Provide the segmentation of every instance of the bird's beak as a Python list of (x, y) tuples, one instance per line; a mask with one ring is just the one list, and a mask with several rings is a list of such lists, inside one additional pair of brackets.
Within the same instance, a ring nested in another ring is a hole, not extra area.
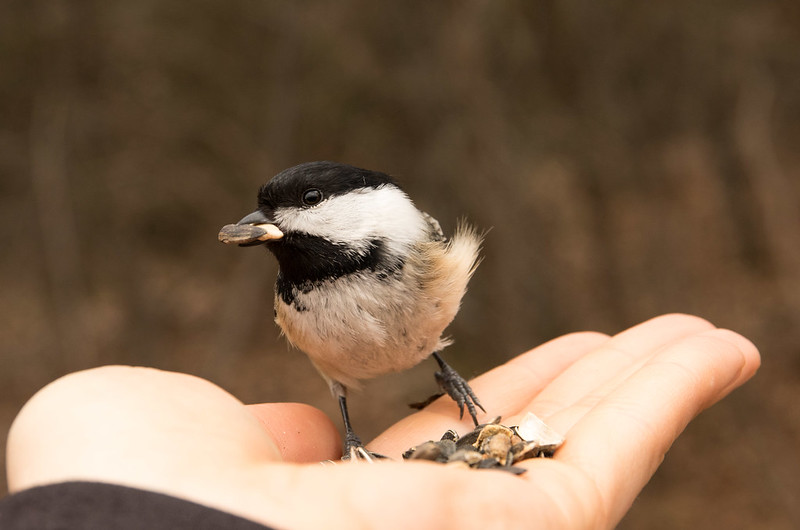
[(283, 232), (269, 219), (261, 211), (257, 210), (241, 219), (238, 223), (223, 226), (219, 233), (218, 238), (221, 242), (228, 244), (237, 244), (241, 246), (250, 246), (262, 244), (272, 240), (278, 240), (284, 237)]

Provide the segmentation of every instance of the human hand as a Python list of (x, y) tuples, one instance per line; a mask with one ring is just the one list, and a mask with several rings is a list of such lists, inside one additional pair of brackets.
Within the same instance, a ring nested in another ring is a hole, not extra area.
[[(502, 415), (504, 424), (513, 425), (530, 410), (567, 438), (553, 459), (535, 459), (515, 464), (529, 469), (519, 477), (500, 471), (459, 469), (428, 462), (382, 462), (375, 464), (308, 464), (337, 457), (341, 440), (332, 423), (318, 410), (297, 403), (245, 406), (213, 384), (192, 376), (140, 368), (108, 367), (72, 374), (46, 387), (22, 410), (10, 432), (8, 456), (9, 484), (11, 491), (65, 480), (89, 480), (122, 484), (171, 494), (278, 527), (398, 527), (517, 526), (575, 528), (614, 527), (659, 465), (669, 447), (691, 419), (750, 378), (759, 366), (758, 351), (747, 339), (694, 317), (671, 315), (648, 321), (611, 338), (597, 333), (578, 333), (555, 339), (475, 379), (470, 383), (491, 416)], [(371, 450), (397, 459), (404, 450), (453, 428), (462, 433), (472, 429), (471, 419), (458, 420), (453, 401), (442, 399), (402, 420), (367, 445)]]

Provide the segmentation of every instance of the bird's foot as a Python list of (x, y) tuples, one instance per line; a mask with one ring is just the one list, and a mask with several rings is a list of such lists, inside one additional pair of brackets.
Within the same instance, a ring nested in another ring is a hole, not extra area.
[(342, 460), (356, 462), (363, 462), (374, 463), (376, 460), (385, 459), (389, 457), (367, 450), (366, 448), (357, 435), (353, 431), (346, 433), (345, 438)]
[(440, 371), (436, 372), (434, 375), (441, 389), (445, 392), (455, 401), (459, 408), (460, 414), (459, 418), (463, 418), (465, 405), (476, 426), (478, 425), (476, 406), (484, 412), (486, 412), (476, 395), (469, 385), (466, 380), (444, 361), (438, 353), (433, 353), (435, 358), (440, 367)]

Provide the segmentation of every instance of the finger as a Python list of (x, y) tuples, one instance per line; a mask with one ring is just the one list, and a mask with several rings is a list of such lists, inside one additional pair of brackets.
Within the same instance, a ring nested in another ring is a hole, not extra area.
[[(572, 405), (563, 408), (556, 413), (547, 417), (550, 426), (559, 432), (567, 432), (587, 413), (596, 405), (601, 402), (623, 384), (637, 371), (653, 359), (644, 358), (627, 369), (621, 371), (601, 385), (585, 395)], [(743, 351), (757, 351), (749, 341), (740, 335), (730, 331), (716, 329), (700, 334), (711, 333), (722, 336), (728, 336), (733, 343), (741, 342)], [(750, 377), (758, 365), (758, 355), (754, 359), (750, 356), (745, 356), (746, 365), (742, 372)], [(657, 356), (663, 351), (672, 347), (674, 343), (656, 350), (652, 355)], [(746, 379), (732, 383), (734, 388), (743, 383)]]
[[(536, 414), (545, 419), (580, 400), (586, 401), (588, 395), (600, 400), (617, 383), (625, 378), (637, 369), (661, 348), (685, 337), (715, 328), (708, 322), (698, 317), (678, 314), (657, 317), (633, 327), (616, 335), (592, 353), (581, 358), (550, 383), (527, 407)], [(558, 425), (564, 431), (572, 425)]]
[(278, 447), (284, 460), (297, 463), (314, 462), (337, 459), (341, 456), (341, 440), (337, 429), (331, 420), (320, 410), (309, 405), (297, 403), (268, 403), (264, 404), (249, 405), (246, 407), (260, 422)]
[(725, 329), (719, 329), (718, 333), (727, 337), (729, 341), (736, 344), (744, 358), (744, 365), (740, 373), (738, 378), (733, 381), (728, 391), (729, 392), (740, 386), (753, 377), (760, 367), (761, 363), (761, 358), (758, 348), (747, 338), (731, 330)]
[(576, 466), (592, 479), (601, 493), (613, 520), (621, 518), (645, 483), (650, 479), (669, 447), (688, 423), (701, 411), (714, 403), (753, 375), (759, 364), (758, 351), (749, 341), (727, 330), (712, 330), (690, 336), (669, 346), (657, 354), (602, 401), (591, 407), (567, 434), (567, 442), (556, 456), (559, 461)]
[[(487, 410), (486, 417), (511, 416), (522, 412), (521, 407), (528, 404), (538, 392), (574, 362), (608, 340), (607, 335), (591, 332), (571, 334), (555, 339), (519, 356), (473, 380), (470, 384)], [(421, 411), (401, 420), (376, 438), (369, 446), (371, 450), (396, 458), (410, 447), (432, 438), (441, 436), (446, 429), (453, 429), (461, 433), (472, 430), (473, 426), (469, 417), (459, 422), (457, 406), (448, 396), (444, 396)]]
[(556, 379), (576, 363), (608, 342), (609, 338), (606, 334), (591, 332), (581, 332), (567, 335), (550, 341), (524, 354), (518, 356), (504, 364), (476, 378), (471, 385), (485, 403), (489, 416), (499, 416), (506, 417), (524, 412), (527, 405)]

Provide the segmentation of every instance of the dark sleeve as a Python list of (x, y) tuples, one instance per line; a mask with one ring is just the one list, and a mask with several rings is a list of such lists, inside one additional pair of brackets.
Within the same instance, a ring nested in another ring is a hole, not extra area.
[(0, 499), (0, 529), (5, 530), (116, 530), (270, 530), (266, 526), (228, 513), (185, 500), (154, 492), (110, 484), (90, 482), (66, 482), (57, 484), (31, 488)]

